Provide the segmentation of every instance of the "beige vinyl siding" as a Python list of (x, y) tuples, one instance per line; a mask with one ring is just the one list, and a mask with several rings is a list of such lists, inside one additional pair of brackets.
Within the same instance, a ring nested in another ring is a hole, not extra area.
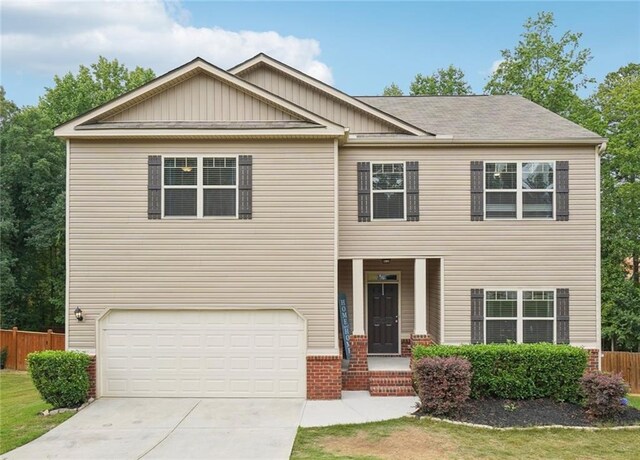
[(441, 269), (440, 264), (440, 259), (427, 259), (427, 297), (428, 301), (427, 324), (427, 330), (430, 336), (438, 343), (440, 342), (440, 326), (441, 328), (440, 311), (441, 306), (440, 303), (441, 288), (440, 279), (440, 273)]
[[(69, 347), (90, 350), (95, 349), (95, 320), (108, 307), (143, 307), (162, 308), (295, 307), (307, 320), (309, 349), (335, 349), (334, 236), (334, 179), (333, 164), (334, 146), (332, 141), (298, 142), (257, 141), (253, 143), (178, 141), (72, 141), (70, 146), (69, 261)], [(147, 219), (147, 159), (150, 154), (172, 155), (185, 153), (234, 155), (253, 154), (253, 220), (221, 219)], [(79, 323), (72, 315), (76, 305), (83, 309), (85, 321)]]
[(275, 69), (264, 66), (256, 66), (239, 75), (243, 79), (336, 123), (350, 128), (351, 133), (398, 133), (402, 131), (398, 128), (359, 109), (327, 94), (309, 85), (283, 73)]
[[(444, 343), (465, 343), (470, 341), (470, 289), (495, 287), (530, 288), (569, 288), (571, 293), (570, 314), (571, 341), (575, 344), (596, 345), (596, 193), (595, 154), (592, 147), (502, 147), (489, 148), (437, 147), (381, 149), (354, 146), (342, 148), (339, 165), (339, 252), (341, 258), (399, 258), (444, 256), (445, 260), (444, 284), (445, 322)], [(470, 222), (470, 164), (472, 160), (515, 160), (568, 160), (570, 164), (570, 220), (566, 222), (523, 220), (494, 220), (478, 222)], [(358, 222), (356, 168), (358, 161), (383, 161), (396, 159), (406, 161), (416, 160), (420, 162), (420, 222)]]
[[(414, 322), (414, 260), (410, 259), (391, 260), (389, 264), (383, 264), (380, 258), (375, 260), (365, 260), (363, 264), (366, 279), (366, 272), (401, 272), (400, 303), (400, 310), (401, 336), (406, 339), (413, 332)], [(346, 294), (348, 307), (350, 325), (352, 332), (353, 324), (353, 307), (352, 264), (352, 260), (340, 260), (338, 264), (338, 286), (339, 292)], [(367, 286), (365, 280), (365, 310), (367, 308), (366, 299)], [(367, 330), (366, 321), (365, 323), (365, 331)]]
[(171, 87), (160, 93), (103, 120), (110, 122), (137, 121), (267, 121), (296, 120), (299, 119), (274, 107), (261, 100), (210, 76), (200, 73)]

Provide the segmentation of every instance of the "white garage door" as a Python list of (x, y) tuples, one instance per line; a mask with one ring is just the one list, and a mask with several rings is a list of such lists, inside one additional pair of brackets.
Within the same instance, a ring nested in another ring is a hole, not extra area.
[(99, 369), (99, 396), (159, 397), (306, 397), (306, 334), (304, 320), (295, 312), (290, 310), (111, 310), (99, 322), (100, 340), (98, 357)]

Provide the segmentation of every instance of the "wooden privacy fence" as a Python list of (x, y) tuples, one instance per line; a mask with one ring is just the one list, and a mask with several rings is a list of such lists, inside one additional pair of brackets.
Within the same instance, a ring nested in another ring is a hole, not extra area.
[(629, 384), (631, 393), (640, 393), (640, 353), (634, 352), (604, 352), (602, 360), (602, 371), (621, 373), (625, 381)]
[(46, 332), (40, 332), (20, 331), (15, 327), (11, 330), (0, 330), (0, 348), (7, 347), (8, 354), (5, 364), (6, 369), (26, 370), (26, 358), (28, 354), (35, 351), (50, 350), (65, 350), (65, 334), (53, 333), (50, 329)]

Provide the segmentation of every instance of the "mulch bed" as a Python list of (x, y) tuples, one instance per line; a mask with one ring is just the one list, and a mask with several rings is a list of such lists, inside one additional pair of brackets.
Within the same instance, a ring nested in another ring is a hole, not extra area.
[(582, 407), (574, 404), (557, 402), (549, 399), (543, 399), (516, 401), (500, 399), (492, 399), (469, 400), (455, 415), (444, 417), (452, 420), (470, 423), (486, 425), (497, 427), (518, 427), (556, 425), (587, 427), (592, 426), (613, 426), (636, 425), (640, 424), (640, 410), (628, 406), (621, 415), (613, 419), (603, 421), (599, 420), (594, 421), (589, 418)]

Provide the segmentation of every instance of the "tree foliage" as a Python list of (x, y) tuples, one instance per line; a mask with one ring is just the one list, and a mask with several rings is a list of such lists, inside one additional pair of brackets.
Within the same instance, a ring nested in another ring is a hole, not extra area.
[(390, 85), (386, 86), (385, 87), (383, 91), (383, 96), (403, 96), (404, 94), (401, 88), (394, 82), (393, 81)]
[(76, 74), (69, 73), (61, 77), (54, 77), (55, 86), (46, 89), (37, 106), (20, 108), (6, 98), (4, 89), (0, 89), (0, 162), (1, 166), (0, 211), (1, 215), (0, 278), (2, 285), (0, 300), (2, 308), (1, 327), (17, 326), (22, 329), (59, 328), (64, 325), (65, 247), (65, 189), (66, 151), (64, 143), (52, 135), (54, 127), (152, 79), (154, 75), (150, 69), (137, 68), (130, 71), (116, 60), (110, 61), (100, 56), (99, 61), (89, 67), (81, 66)]
[(610, 139), (601, 161), (601, 180), (602, 280), (603, 336), (617, 348), (640, 351), (640, 64), (632, 63), (608, 74), (589, 101), (593, 114), (584, 122), (587, 127)]
[(419, 73), (415, 76), (414, 80), (410, 86), (410, 95), (414, 96), (421, 95), (466, 95), (472, 93), (471, 86), (467, 83), (463, 70), (452, 65), (448, 67), (438, 69), (430, 75), (426, 76)]
[(591, 58), (591, 53), (588, 48), (582, 49), (580, 45), (581, 33), (566, 31), (557, 40), (553, 33), (555, 26), (553, 12), (540, 12), (536, 18), (528, 18), (524, 25), (524, 31), (521, 35), (521, 39), (513, 50), (501, 50), (502, 61), (485, 86), (485, 91), (489, 94), (518, 94), (558, 114), (571, 118), (573, 110), (579, 110), (580, 100), (576, 92), (595, 80), (584, 75), (584, 68)]

